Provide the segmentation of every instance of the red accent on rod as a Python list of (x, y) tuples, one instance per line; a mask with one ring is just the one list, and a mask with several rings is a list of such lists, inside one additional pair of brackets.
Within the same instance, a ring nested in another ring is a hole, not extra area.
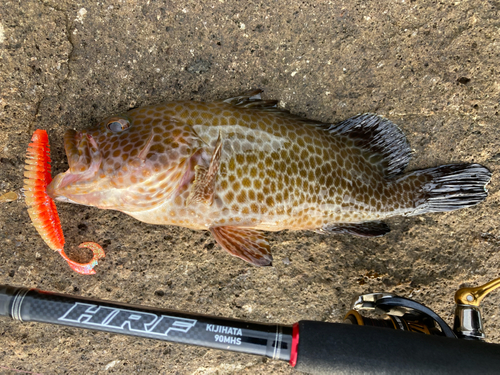
[(289, 362), (292, 367), (295, 367), (297, 362), (298, 351), (299, 335), (299, 324), (298, 322), (293, 325), (292, 336), (292, 341), (290, 358)]

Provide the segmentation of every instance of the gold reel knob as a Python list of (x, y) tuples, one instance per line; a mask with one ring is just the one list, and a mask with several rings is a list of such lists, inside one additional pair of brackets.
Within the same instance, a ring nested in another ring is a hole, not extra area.
[(483, 285), (473, 288), (462, 288), (458, 290), (455, 294), (455, 303), (458, 304), (469, 305), (478, 307), (485, 296), (486, 297), (489, 293), (500, 287), (500, 278), (497, 278)]

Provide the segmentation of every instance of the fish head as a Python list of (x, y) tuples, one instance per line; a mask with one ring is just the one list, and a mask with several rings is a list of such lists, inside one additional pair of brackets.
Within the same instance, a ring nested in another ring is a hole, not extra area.
[(180, 187), (185, 185), (186, 167), (199, 139), (191, 127), (169, 116), (153, 111), (153, 115), (148, 115), (152, 110), (146, 107), (146, 111), (139, 109), (133, 110), (125, 114), (112, 116), (102, 121), (97, 125), (84, 131), (67, 130), (64, 136), (64, 144), (69, 166), (67, 171), (56, 176), (47, 188), (47, 193), (55, 200), (129, 212), (134, 212), (152, 209), (176, 192)]

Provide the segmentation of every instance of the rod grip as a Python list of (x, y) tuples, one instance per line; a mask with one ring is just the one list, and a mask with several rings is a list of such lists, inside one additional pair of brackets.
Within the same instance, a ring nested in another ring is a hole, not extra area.
[(10, 308), (12, 302), (16, 294), (21, 288), (9, 286), (10, 285), (0, 285), (0, 316), (10, 316), (11, 309)]
[(425, 374), (498, 374), (500, 370), (500, 345), (468, 340), (462, 340), (394, 330), (383, 328), (311, 321), (299, 321), (299, 339), (297, 351), (297, 363), (294, 369), (314, 374), (404, 374), (408, 375)]

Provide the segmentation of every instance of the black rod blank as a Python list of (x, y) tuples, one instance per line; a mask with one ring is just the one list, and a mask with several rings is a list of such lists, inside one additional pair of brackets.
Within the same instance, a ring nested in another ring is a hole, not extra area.
[(47, 292), (31, 289), (0, 285), (0, 315), (8, 316), (15, 320), (48, 323), (115, 333), (186, 344), (263, 356), (279, 360), (290, 361), (292, 337), (292, 326), (255, 323), (246, 321), (195, 314), (131, 305)]

